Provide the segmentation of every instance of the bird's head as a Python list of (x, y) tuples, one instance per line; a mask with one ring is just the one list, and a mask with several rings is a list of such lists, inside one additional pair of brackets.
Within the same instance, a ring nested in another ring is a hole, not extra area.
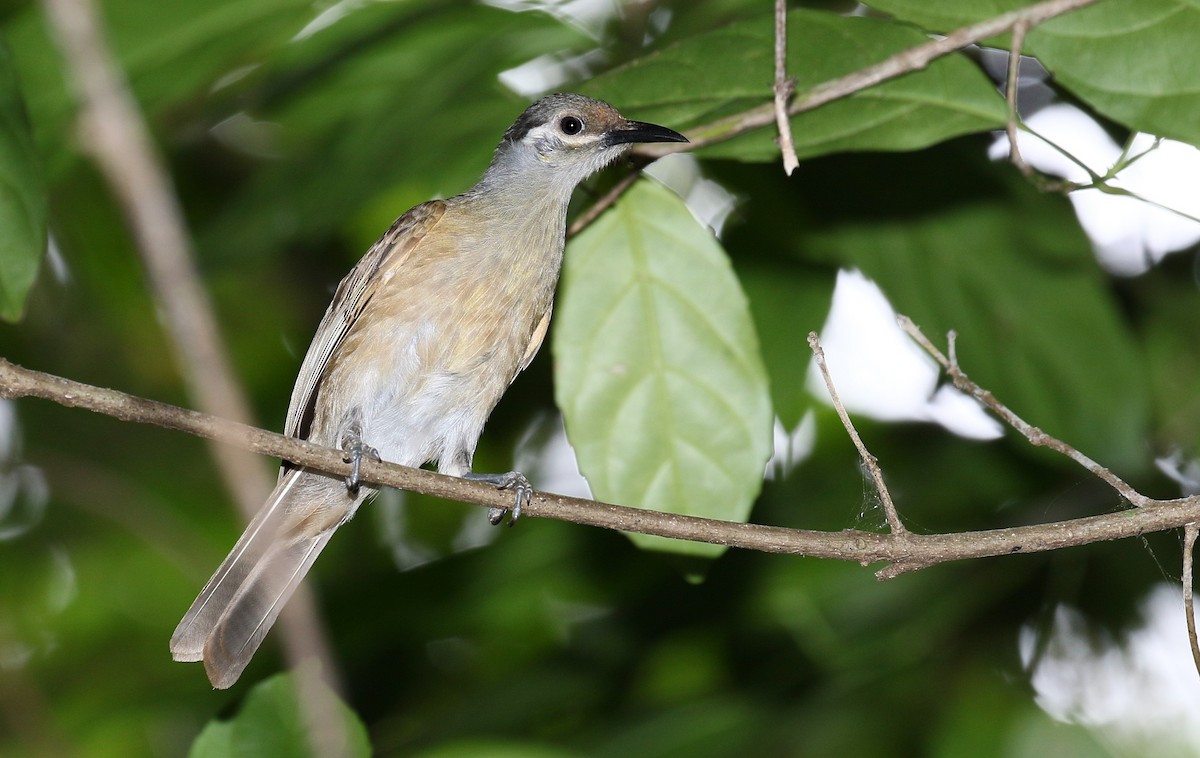
[(608, 103), (577, 94), (561, 93), (545, 97), (531, 105), (506, 132), (498, 148), (493, 167), (540, 176), (550, 175), (570, 189), (626, 152), (633, 144), (657, 142), (688, 142), (686, 137), (666, 127), (627, 119)]

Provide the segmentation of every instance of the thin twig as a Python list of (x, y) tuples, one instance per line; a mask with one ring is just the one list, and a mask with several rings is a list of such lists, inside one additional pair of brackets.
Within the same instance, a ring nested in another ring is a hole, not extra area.
[[(1023, 128), (1030, 131), (1023, 123), (1019, 113), (1018, 104), (1021, 52), (1024, 44), (1024, 39), (1029, 29), (1029, 22), (1021, 21), (1014, 26), (1012, 32), (1012, 40), (1005, 87), (1006, 105), (1009, 114), (1006, 123), (1006, 134), (1010, 145), (1009, 160), (1026, 178), (1032, 180), (1042, 192), (1065, 192), (1076, 188), (1072, 183), (1059, 180), (1053, 180), (1038, 172), (1024, 160), (1019, 147), (1019, 131)], [(1088, 172), (1094, 175), (1090, 168), (1085, 167)]]
[[(1046, 524), (952, 534), (880, 534), (857, 530), (826, 532), (740, 523), (627, 507), (546, 493), (537, 493), (523, 509), (524, 516), (553, 518), (591, 526), (729, 546), (758, 551), (853, 561), (863, 564), (892, 562), (875, 573), (882, 579), (948, 561), (1058, 549), (1179, 528), (1200, 520), (1200, 496), (1160, 501), (1141, 498), (1147, 507)], [(151, 424), (230, 444), (249, 451), (283, 458), (302, 466), (344, 477), (350, 471), (343, 452), (204, 414), (18, 367), (0, 358), (0, 398), (37, 397), (139, 423)], [(484, 484), (390, 463), (363, 461), (362, 481), (490, 507), (510, 507), (513, 495)]]
[(1200, 523), (1192, 522), (1184, 527), (1182, 581), (1185, 615), (1189, 641), (1195, 668), (1200, 674), (1200, 642), (1198, 642), (1195, 616), (1193, 590), (1193, 560), (1195, 543), (1200, 532)]
[(816, 332), (809, 332), (808, 341), (818, 367), (823, 377), (834, 407), (848, 435), (858, 451), (861, 458), (871, 475), (880, 497), (889, 526), (894, 534), (902, 534), (908, 532), (899, 517), (885, 482), (877, 458), (866, 448), (839, 397), (827, 366), (826, 357)]
[(959, 366), (955, 352), (955, 335), (951, 332), (949, 342), (950, 358), (943, 354), (907, 316), (899, 315), (898, 320), (900, 327), (934, 358), (945, 370), (955, 386), (983, 404), (1028, 440), (1031, 444), (1049, 448), (1069, 458), (1106, 483), (1131, 504), (1142, 507), (1158, 502), (1139, 493), (1110, 470), (1102, 466), (1072, 446), (1046, 433), (1025, 421), (1000, 401), (991, 393), (972, 381)]
[(1008, 118), (1006, 124), (1006, 132), (1010, 145), (1009, 159), (1026, 178), (1032, 178), (1034, 174), (1032, 167), (1025, 162), (1021, 155), (1018, 144), (1019, 115), (1018, 108), (1018, 95), (1021, 52), (1029, 25), (1027, 21), (1022, 20), (1014, 25), (1012, 31), (1012, 40), (1008, 63), (1006, 87), (1006, 102), (1008, 110)]
[(799, 164), (795, 148), (790, 121), (787, 111), (788, 103), (794, 93), (795, 80), (788, 78), (786, 69), (787, 19), (786, 0), (775, 0), (775, 66), (774, 99), (775, 118), (778, 132), (778, 142), (781, 150), (785, 174), (789, 176), (798, 168)]
[[(163, 316), (183, 379), (199, 407), (220, 416), (250, 423), (252, 416), (248, 400), (234, 373), (209, 299), (197, 273), (182, 211), (168, 174), (158, 156), (147, 125), (129, 87), (108, 46), (93, 0), (43, 0), (45, 11), (80, 98), (80, 139), (109, 183), (125, 214), (146, 268), (156, 308)], [(317, 754), (333, 754), (345, 741), (343, 722), (333, 707), (319, 694), (325, 691), (305, 678), (318, 676), (318, 668), (336, 690), (340, 678), (310, 592), (302, 585), (281, 617), (281, 630), (288, 659), (302, 681), (298, 691), (310, 730), (310, 741)], [(226, 447), (215, 445), (209, 447), (226, 487), (247, 520), (258, 510), (272, 484), (259, 462)], [(321, 667), (299, 667), (299, 662), (313, 657), (321, 661)]]

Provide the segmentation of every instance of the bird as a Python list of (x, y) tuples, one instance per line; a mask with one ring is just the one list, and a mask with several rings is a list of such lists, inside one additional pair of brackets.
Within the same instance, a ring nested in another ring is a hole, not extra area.
[(521, 473), (483, 474), (471, 472), (472, 458), (486, 421), (508, 386), (532, 362), (548, 330), (564, 247), (568, 204), (576, 186), (639, 143), (688, 142), (684, 135), (663, 126), (626, 119), (610, 104), (575, 93), (549, 94), (529, 106), (506, 131), (480, 181), (463, 194), (421, 203), (401, 215), (340, 282), (303, 360), (289, 401), (284, 434), (342, 450), (352, 470), (343, 478), (283, 461), (275, 488), (181, 620), (170, 639), (170, 651), (175, 661), (203, 661), (211, 686), (224, 690), (238, 680), (286, 603), (338, 527), (347, 522), (375, 489), (358, 481), (363, 457), (415, 466), (433, 462), (441, 473), (479, 480), (515, 492), (512, 507), (489, 510), (490, 522), (514, 521), (534, 490)]

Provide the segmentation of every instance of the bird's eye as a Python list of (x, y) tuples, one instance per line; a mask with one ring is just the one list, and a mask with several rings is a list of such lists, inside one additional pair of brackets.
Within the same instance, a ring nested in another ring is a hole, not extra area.
[(584, 126), (583, 122), (578, 118), (574, 116), (566, 116), (561, 119), (559, 123), (560, 130), (567, 135), (575, 135), (579, 133), (583, 130)]

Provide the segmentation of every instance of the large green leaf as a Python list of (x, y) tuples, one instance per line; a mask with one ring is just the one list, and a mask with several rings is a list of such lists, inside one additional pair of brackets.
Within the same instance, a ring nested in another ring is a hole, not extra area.
[[(803, 157), (848, 150), (913, 150), (961, 134), (996, 128), (1004, 123), (1005, 109), (992, 84), (970, 62), (956, 56), (940, 59), (924, 70), (878, 86), (792, 119), (797, 152)], [(704, 34), (630, 63), (588, 83), (583, 91), (610, 100), (641, 118), (678, 127), (704, 122), (771, 101), (773, 78), (773, 18), (768, 14)], [(798, 80), (798, 92), (878, 62), (894, 53), (927, 42), (926, 36), (908, 26), (884, 20), (841, 16), (826, 12), (798, 10), (789, 13), (788, 71)], [(735, 157), (748, 160), (769, 160), (778, 154), (773, 126), (702, 151), (704, 155)]]
[[(279, 674), (258, 684), (251, 690), (237, 715), (229, 721), (211, 721), (196, 738), (189, 753), (189, 758), (294, 758), (313, 754), (304, 714), (297, 700), (296, 683), (293, 674)], [(336, 754), (349, 757), (371, 755), (370, 743), (365, 727), (357, 715), (329, 690), (325, 689), (318, 695), (332, 707), (332, 714), (340, 718), (346, 742)]]
[(0, 40), (0, 317), (11, 321), (18, 320), (23, 310), (26, 296), (33, 283), (47, 240), (47, 210), (46, 191), (9, 48)]
[[(1196, 39), (1200, 39), (1200, 6), (1189, 0), (1125, 0), (1121, 2), (1102, 2), (1044, 22), (1029, 33), (1024, 51), (1035, 56), (1055, 75), (1055, 80), (1101, 112), (1131, 128), (1200, 145), (1200, 60), (1194, 53)], [(954, 0), (872, 0), (869, 5), (939, 32), (997, 15), (1003, 11), (1031, 4), (1012, 0), (966, 3)]]
[[(563, 292), (553, 335), (557, 398), (582, 469), (596, 497), (634, 506), (743, 521), (760, 487), (764, 465), (770, 453), (772, 416), (766, 378), (746, 300), (720, 245), (690, 214), (679, 198), (655, 182), (642, 181), (568, 247), (564, 269)], [(647, 544), (690, 552), (716, 553), (715, 547), (650, 540)]]

